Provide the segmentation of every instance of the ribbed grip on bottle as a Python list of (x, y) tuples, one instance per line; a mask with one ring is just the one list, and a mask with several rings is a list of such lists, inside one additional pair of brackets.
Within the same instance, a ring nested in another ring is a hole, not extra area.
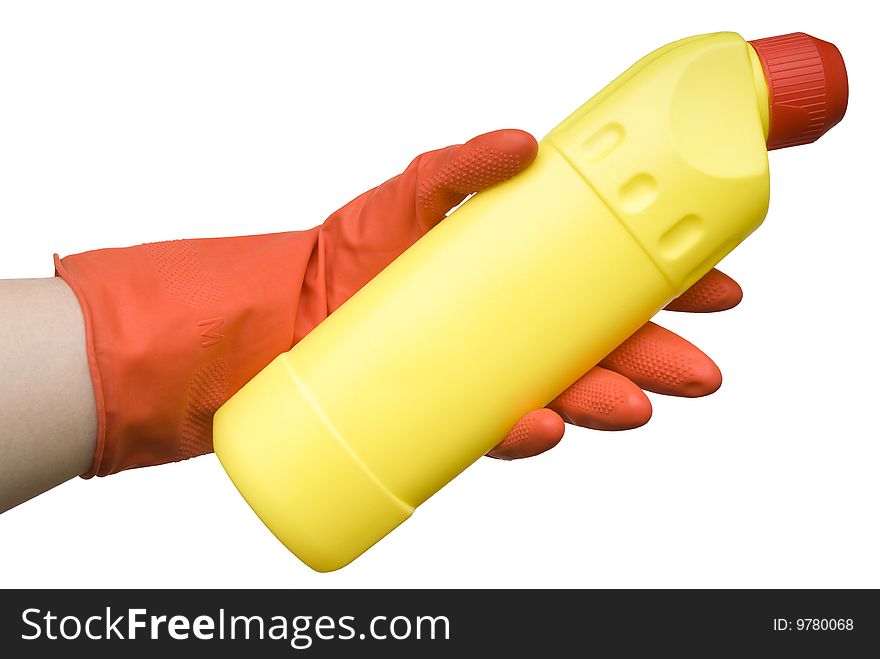
[(802, 33), (801, 32), (750, 41), (760, 60), (767, 80), (769, 92), (770, 126), (767, 148), (771, 150), (814, 142), (842, 119), (846, 110), (848, 98), (848, 83), (844, 61), (838, 49), (832, 44)]

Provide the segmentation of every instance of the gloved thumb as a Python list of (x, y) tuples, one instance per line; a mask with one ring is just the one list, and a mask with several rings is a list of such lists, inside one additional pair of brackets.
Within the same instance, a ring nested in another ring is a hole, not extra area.
[(538, 145), (533, 136), (521, 130), (503, 129), (478, 136), (465, 143), (418, 155), (402, 173), (363, 194), (331, 215), (322, 225), (314, 259), (306, 276), (302, 303), (315, 302), (321, 317), (329, 311), (333, 311), (441, 220), (470, 194), (486, 189), (515, 175), (530, 165), (537, 155)]
[(526, 132), (514, 129), (503, 129), (477, 136), (466, 143), (427, 153), (418, 157), (408, 169), (417, 167), (418, 183), (416, 196), (418, 221), (426, 229), (433, 227), (469, 195), (483, 190), (510, 178), (530, 165), (537, 155), (538, 146), (534, 137)]

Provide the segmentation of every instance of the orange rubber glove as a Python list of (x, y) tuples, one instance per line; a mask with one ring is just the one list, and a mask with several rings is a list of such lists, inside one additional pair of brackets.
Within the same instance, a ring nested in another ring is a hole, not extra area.
[[(533, 136), (517, 130), (502, 130), (480, 136), (464, 144), (422, 154), (400, 175), (359, 196), (315, 228), (304, 231), (230, 238), (183, 240), (87, 252), (55, 260), (57, 273), (73, 288), (84, 313), (89, 363), (98, 411), (98, 439), (93, 465), (86, 476), (111, 474), (129, 468), (167, 463), (211, 452), (211, 418), (218, 407), (280, 353), (286, 351), (468, 196), (513, 176), (532, 162), (538, 149)], [(707, 395), (720, 385), (720, 371), (702, 352), (670, 332), (649, 324), (550, 405), (525, 416), (491, 455), (508, 459), (540, 453), (560, 441), (565, 420), (591, 428), (622, 429), (640, 425), (650, 418), (651, 405), (639, 387), (676, 395)], [(711, 311), (736, 305), (741, 294), (735, 282), (714, 272), (675, 303), (680, 310)]]

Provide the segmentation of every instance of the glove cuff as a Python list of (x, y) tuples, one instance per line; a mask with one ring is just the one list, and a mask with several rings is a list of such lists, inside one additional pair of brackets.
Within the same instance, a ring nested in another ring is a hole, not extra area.
[[(274, 358), (291, 347), (300, 322), (317, 323), (316, 318), (298, 319), (297, 311), (317, 240), (317, 230), (255, 236), (162, 242), (121, 249), (103, 249), (55, 259), (56, 274), (70, 286), (82, 307), (89, 365), (98, 415), (98, 432), (94, 462), (84, 477), (101, 476), (132, 468), (181, 460), (210, 452), (212, 419), (215, 410)], [(320, 307), (319, 301), (310, 300), (308, 308)]]

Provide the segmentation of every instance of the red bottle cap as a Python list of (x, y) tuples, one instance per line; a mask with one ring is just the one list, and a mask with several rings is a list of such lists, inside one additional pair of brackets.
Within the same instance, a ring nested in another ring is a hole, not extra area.
[(845, 65), (839, 50), (832, 44), (802, 33), (801, 32), (750, 41), (760, 60), (768, 83), (770, 123), (767, 149), (771, 150), (814, 142), (842, 119), (846, 111), (848, 99), (848, 83)]

